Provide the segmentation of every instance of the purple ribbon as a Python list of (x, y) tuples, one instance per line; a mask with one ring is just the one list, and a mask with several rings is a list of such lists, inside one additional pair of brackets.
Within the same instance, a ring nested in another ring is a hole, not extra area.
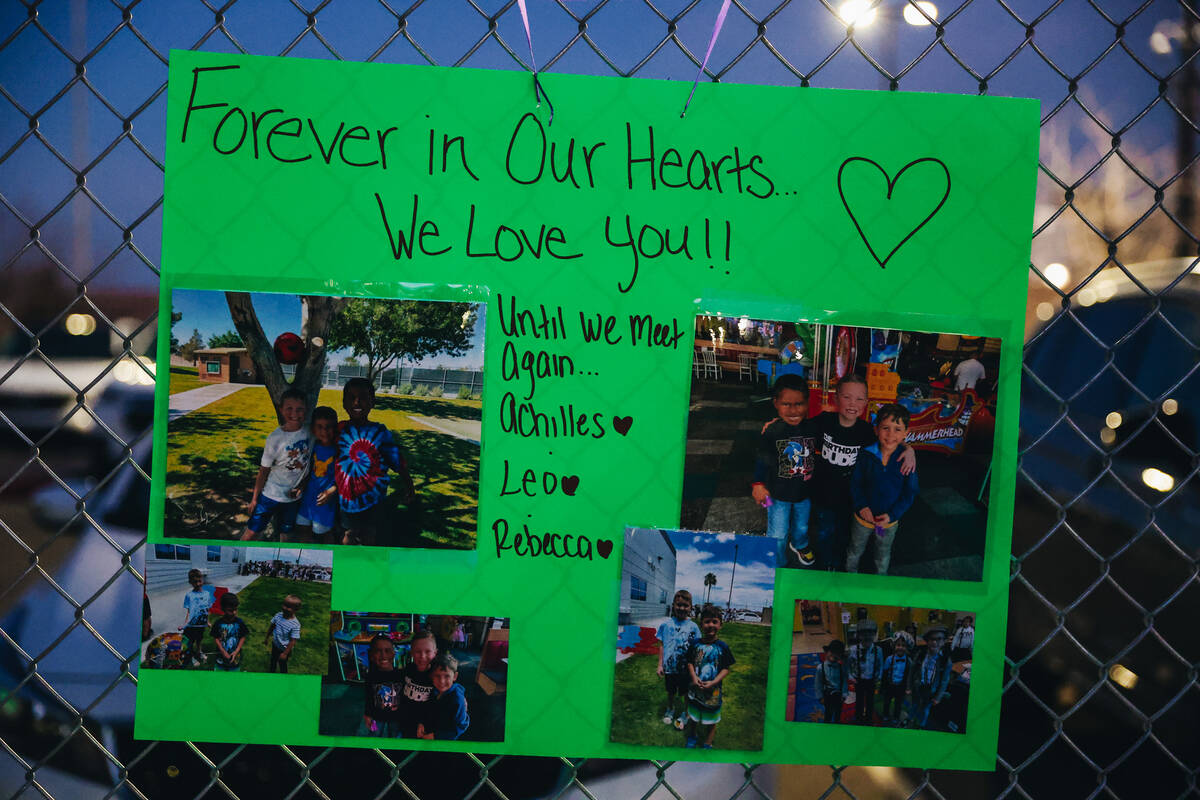
[(554, 112), (552, 104), (540, 83), (532, 41), (532, 37), (526, 0), (516, 0), (521, 15), (529, 49), (533, 75), (536, 102), (540, 105), (540, 101), (544, 98), (549, 108), (550, 113), (547, 125), (552, 125)]
[[(723, 0), (722, 6), (716, 19), (704, 57), (680, 116), (683, 118), (692, 100), (700, 79), (703, 75), (719, 34), (725, 21), (730, 5), (730, 0)], [(523, 6), (523, 0), (518, 0), (519, 3)]]

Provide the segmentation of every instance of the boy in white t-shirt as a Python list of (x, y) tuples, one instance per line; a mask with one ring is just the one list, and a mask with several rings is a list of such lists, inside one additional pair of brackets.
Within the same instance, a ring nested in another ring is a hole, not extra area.
[(312, 450), (311, 434), (305, 423), (307, 404), (303, 393), (295, 389), (289, 389), (282, 394), (279, 409), (283, 423), (267, 437), (249, 507), (249, 520), (240, 540), (247, 541), (258, 537), (271, 519), (275, 518), (275, 531), (283, 539), (294, 529), (299, 508), (299, 500), (304, 481), (308, 474)]
[(290, 656), (301, 634), (301, 625), (296, 616), (302, 601), (298, 596), (289, 594), (282, 601), (282, 610), (274, 615), (269, 625), (264, 643), (270, 648), (270, 655), (268, 672), (273, 673), (277, 670), (281, 673), (287, 673)]

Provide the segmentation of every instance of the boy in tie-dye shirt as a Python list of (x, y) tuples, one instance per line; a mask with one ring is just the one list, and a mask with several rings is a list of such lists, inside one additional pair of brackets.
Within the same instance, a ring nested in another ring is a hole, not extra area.
[(335, 466), (335, 477), (344, 532), (342, 544), (375, 544), (382, 502), (388, 493), (389, 469), (396, 472), (403, 502), (411, 503), (415, 496), (412, 479), (401, 451), (386, 426), (368, 419), (375, 402), (374, 387), (371, 382), (361, 378), (351, 378), (344, 386), (343, 405), (349, 419), (340, 423)]

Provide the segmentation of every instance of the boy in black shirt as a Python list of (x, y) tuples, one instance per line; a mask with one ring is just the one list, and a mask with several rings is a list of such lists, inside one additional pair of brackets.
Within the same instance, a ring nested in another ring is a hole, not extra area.
[(217, 645), (218, 653), (215, 662), (215, 671), (239, 671), (243, 649), (249, 630), (246, 624), (237, 614), (239, 599), (235, 593), (227, 592), (220, 598), (219, 605), (223, 615), (211, 626), (211, 634)]
[(363, 727), (358, 735), (394, 737), (400, 734), (398, 723), (405, 677), (395, 669), (395, 646), (390, 637), (383, 633), (373, 636), (368, 648), (369, 665), (365, 683)]
[(810, 482), (813, 474), (814, 430), (808, 415), (807, 381), (794, 374), (784, 374), (777, 379), (773, 387), (773, 402), (779, 417), (763, 428), (757, 453), (752, 491), (753, 498), (767, 509), (768, 535), (777, 540), (777, 566), (788, 566), (788, 555), (793, 556), (803, 567), (813, 564), (814, 556), (809, 544), (808, 529), (810, 510)]

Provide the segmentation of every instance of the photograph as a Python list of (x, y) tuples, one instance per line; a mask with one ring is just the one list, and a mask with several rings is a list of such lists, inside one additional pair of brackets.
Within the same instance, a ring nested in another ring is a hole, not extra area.
[(325, 673), (329, 634), (325, 625), (331, 606), (332, 550), (171, 544), (148, 544), (142, 627), (142, 668), (318, 675)]
[(682, 529), (764, 534), (775, 541), (777, 566), (912, 577), (978, 581), (982, 578), (1001, 340), (967, 335), (701, 315), (696, 318), (681, 511)]
[(794, 611), (791, 661), (785, 719), (790, 722), (849, 724), (957, 733), (966, 733), (975, 620), (972, 612), (805, 600), (797, 600)]
[(330, 615), (330, 644), (321, 692), (318, 732), (322, 735), (497, 742), (504, 741), (510, 624), (508, 618), (494, 617), (334, 611)]
[(654, 529), (626, 528), (624, 538), (610, 741), (619, 743), (665, 747), (756, 751), (762, 749), (775, 569), (774, 543), (764, 537)]
[(201, 539), (428, 548), (474, 549), (476, 539), (484, 349), (485, 305), (478, 303), (175, 289), (172, 298), (164, 536)]

